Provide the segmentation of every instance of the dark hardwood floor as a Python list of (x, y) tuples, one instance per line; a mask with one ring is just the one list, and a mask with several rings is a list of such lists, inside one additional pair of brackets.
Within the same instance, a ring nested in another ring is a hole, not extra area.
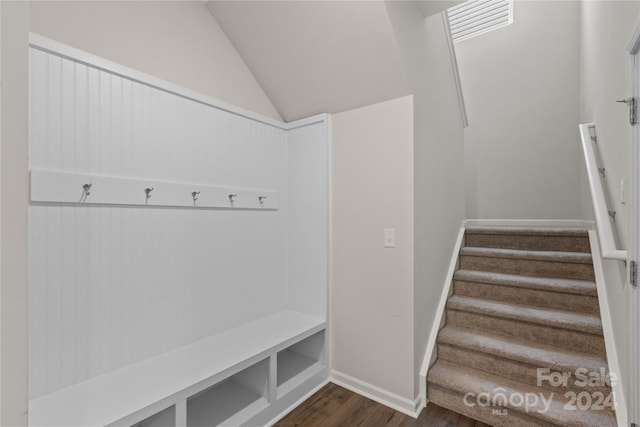
[(485, 424), (463, 416), (433, 404), (429, 404), (417, 420), (334, 384), (329, 383), (275, 425), (277, 427), (292, 427), (296, 426), (305, 427), (395, 427), (490, 427)]

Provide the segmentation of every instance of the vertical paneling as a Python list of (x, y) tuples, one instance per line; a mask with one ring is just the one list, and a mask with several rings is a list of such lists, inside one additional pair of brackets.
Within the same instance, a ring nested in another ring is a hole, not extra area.
[(290, 131), (287, 137), (289, 141), (287, 149), (287, 222), (288, 296), (290, 306), (299, 311), (322, 317), (326, 311), (328, 274), (327, 270), (328, 258), (328, 193), (329, 185), (328, 181), (329, 157), (327, 127), (325, 123), (319, 123)]
[[(74, 254), (73, 275), (74, 297), (69, 297), (73, 303), (74, 316), (73, 333), (75, 338), (74, 359), (74, 370), (65, 375), (70, 384), (81, 381), (89, 376), (90, 370), (90, 342), (92, 331), (90, 320), (92, 310), (90, 280), (91, 268), (91, 251), (89, 230), (92, 212), (88, 210), (74, 209), (68, 215), (73, 216), (74, 235), (73, 248)], [(89, 122), (90, 109), (89, 68), (83, 64), (74, 63), (75, 74), (74, 101), (73, 105), (74, 117), (73, 125), (74, 131), (74, 143), (73, 147), (74, 163), (74, 171), (85, 173), (90, 172), (90, 143), (92, 135)]]
[(76, 229), (75, 240), (75, 260), (74, 269), (75, 295), (74, 299), (75, 321), (74, 327), (75, 341), (75, 372), (73, 376), (72, 382), (78, 382), (89, 376), (89, 354), (91, 331), (91, 325), (89, 321), (91, 313), (91, 290), (89, 286), (90, 280), (90, 265), (91, 261), (90, 240), (88, 232), (91, 212), (87, 209), (83, 210), (77, 209), (75, 213), (75, 225)]
[(74, 129), (74, 170), (80, 173), (89, 173), (89, 145), (88, 143), (90, 135), (89, 130), (89, 102), (88, 79), (88, 67), (81, 64), (75, 63), (75, 81), (74, 94), (75, 96), (73, 106), (75, 119), (73, 123)]
[[(47, 294), (46, 290), (47, 268), (31, 268), (29, 280), (29, 388), (31, 395), (41, 395), (47, 391), (47, 344), (46, 340), (47, 312)], [(31, 210), (29, 220), (29, 250), (30, 262), (46, 259), (46, 246), (43, 241), (43, 237), (46, 233), (46, 226), (43, 210)]]
[[(65, 212), (59, 207), (60, 217), (60, 229), (59, 248), (61, 260), (60, 287), (60, 321), (59, 325), (61, 340), (60, 356), (61, 374), (57, 387), (64, 387), (73, 383), (75, 376), (75, 355), (76, 342), (75, 325), (77, 321), (76, 316), (75, 273), (76, 260), (75, 256), (76, 212)], [(75, 63), (60, 60), (60, 92), (59, 113), (61, 118), (59, 147), (51, 147), (60, 153), (60, 170), (75, 170), (76, 164), (76, 133), (75, 124), (76, 120), (75, 93)], [(74, 153), (66, 156), (62, 153)]]
[[(33, 204), (30, 209), (30, 393), (33, 398), (177, 347), (283, 308), (286, 304), (285, 245), (285, 211), (258, 211)], [(282, 130), (210, 107), (92, 67), (32, 48), (30, 54), (30, 168), (228, 186), (277, 189), (283, 205), (286, 201), (285, 172), (286, 135)]]
[(35, 69), (42, 70), (38, 73), (30, 72), (29, 81), (29, 94), (30, 98), (29, 107), (30, 138), (29, 147), (29, 160), (32, 165), (44, 164), (44, 158), (47, 152), (45, 144), (47, 140), (46, 133), (46, 126), (48, 102), (47, 83), (48, 74), (46, 73), (47, 55), (41, 51), (30, 49), (30, 66), (32, 70)]
[(46, 154), (45, 161), (48, 167), (55, 170), (62, 170), (62, 108), (61, 101), (62, 97), (61, 78), (62, 59), (58, 57), (49, 56), (47, 63), (47, 93), (48, 109), (45, 120), (45, 138)]
[(76, 247), (75, 243), (76, 225), (76, 212), (66, 213), (59, 207), (60, 215), (60, 258), (61, 263), (60, 282), (60, 311), (61, 361), (61, 372), (68, 374), (60, 378), (60, 386), (64, 387), (74, 382), (76, 357), (75, 351), (76, 343), (75, 325), (78, 320), (76, 316), (75, 267), (76, 267), (75, 258)]
[(52, 385), (57, 388), (61, 388), (62, 380), (62, 336), (61, 332), (62, 314), (61, 269), (62, 265), (61, 242), (62, 235), (61, 230), (61, 208), (54, 207), (49, 209), (43, 220), (45, 228), (42, 241), (37, 241), (33, 244), (39, 245), (44, 244), (46, 257), (40, 268), (46, 268), (45, 297), (46, 321), (44, 338), (46, 345), (46, 378), (47, 386)]

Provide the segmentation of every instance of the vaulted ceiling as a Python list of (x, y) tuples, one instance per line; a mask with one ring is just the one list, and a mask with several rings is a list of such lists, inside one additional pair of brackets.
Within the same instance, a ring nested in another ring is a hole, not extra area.
[[(410, 90), (401, 57), (387, 13), (384, 1), (207, 1), (207, 7), (222, 28), (283, 118), (289, 121), (323, 112), (334, 113), (410, 94)], [(438, 12), (458, 2), (440, 1), (411, 2), (417, 13), (427, 16)]]

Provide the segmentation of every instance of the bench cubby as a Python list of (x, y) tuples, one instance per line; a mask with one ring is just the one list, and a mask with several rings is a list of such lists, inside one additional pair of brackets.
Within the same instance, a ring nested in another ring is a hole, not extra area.
[(160, 412), (156, 413), (136, 424), (131, 427), (170, 427), (175, 426), (176, 414), (176, 409), (174, 405)]
[(278, 397), (282, 396), (313, 375), (324, 365), (323, 359), (324, 349), (324, 335), (325, 331), (320, 331), (282, 350), (277, 353), (277, 393)]
[(268, 406), (268, 394), (269, 360), (265, 359), (202, 392), (189, 398), (187, 402), (187, 427), (213, 427), (221, 425), (240, 425), (245, 421), (256, 415)]

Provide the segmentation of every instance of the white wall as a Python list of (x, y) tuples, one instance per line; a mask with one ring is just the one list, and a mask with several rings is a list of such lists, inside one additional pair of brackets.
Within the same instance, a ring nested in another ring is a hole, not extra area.
[(0, 407), (0, 426), (19, 426), (27, 424), (27, 355), (27, 217), (28, 195), (27, 152), (28, 100), (27, 96), (28, 56), (27, 48), (28, 38), (28, 5), (24, 2), (0, 2), (0, 89), (0, 184), (1, 207), (0, 212)]
[[(413, 379), (413, 234), (413, 98), (409, 96), (341, 113), (332, 116), (333, 152), (333, 277), (330, 295), (332, 342), (332, 377), (370, 391), (372, 386), (383, 390), (383, 396), (393, 402), (408, 403), (414, 400)], [(383, 232), (385, 228), (396, 228), (397, 248), (384, 248)]]
[[(32, 203), (29, 209), (29, 290), (30, 398), (36, 397), (190, 343), (284, 308), (287, 300), (286, 247), (286, 131), (208, 106), (41, 50), (31, 49), (29, 165), (31, 169), (277, 191), (282, 205), (277, 211), (262, 210), (178, 209), (113, 206), (81, 206)], [(299, 258), (305, 259), (305, 245), (298, 246)]]
[(514, 218), (551, 219), (578, 218), (580, 214), (580, 166), (582, 161), (577, 124), (579, 119), (579, 41), (580, 1), (515, 1), (514, 6), (514, 24), (456, 44), (456, 48), (469, 121), (465, 134), (465, 159), (467, 195), (467, 217), (472, 218)]
[(417, 382), (432, 324), (441, 320), (434, 315), (444, 286), (448, 267), (458, 231), (465, 216), (464, 179), (464, 160), (463, 127), (459, 109), (456, 85), (452, 71), (444, 24), (438, 14), (425, 20), (422, 39), (426, 49), (415, 50), (414, 57), (422, 55), (427, 64), (422, 67), (424, 74), (434, 76), (424, 87), (420, 87), (415, 96), (415, 132), (416, 136), (414, 165), (415, 207), (416, 229), (414, 310), (416, 314), (415, 321), (415, 386), (417, 394), (420, 386)]
[[(640, 1), (596, 1), (582, 3), (581, 18), (581, 107), (580, 122), (595, 122), (601, 160), (605, 168), (612, 207), (617, 213), (616, 224), (622, 248), (629, 248), (632, 238), (629, 225), (629, 204), (622, 204), (619, 197), (619, 183), (624, 177), (630, 186), (630, 158), (631, 128), (629, 124), (626, 106), (614, 101), (631, 96), (628, 65), (629, 58), (626, 49), (634, 29), (639, 21)], [(619, 377), (624, 379), (625, 393), (629, 404), (635, 401), (632, 392), (633, 376), (632, 341), (630, 323), (631, 319), (632, 288), (628, 285), (626, 268), (620, 261), (605, 261), (604, 266), (608, 297), (613, 324), (614, 336), (621, 370)], [(588, 191), (583, 191), (582, 211), (584, 218), (592, 218), (592, 201)]]
[(234, 105), (278, 119), (280, 116), (220, 27), (201, 1), (31, 1), (30, 6), (30, 31), (152, 75)]
[[(629, 205), (621, 202), (619, 195), (620, 179), (627, 179), (627, 185), (630, 185), (630, 149), (631, 127), (628, 123), (628, 113), (626, 105), (614, 102), (630, 96), (627, 44), (638, 21), (640, 2), (634, 1), (585, 2), (582, 6), (581, 57), (581, 99), (580, 122), (595, 122), (599, 142), (598, 147), (602, 162), (606, 170), (606, 181), (609, 189), (611, 208), (617, 211), (616, 221), (622, 247), (627, 248), (628, 232)], [(583, 209), (589, 209), (592, 202), (588, 192), (582, 202), (586, 204)]]
[(387, 8), (403, 57), (408, 77), (414, 92), (414, 211), (415, 225), (414, 258), (414, 395), (418, 394), (420, 388), (419, 375), (436, 309), (443, 288), (452, 250), (462, 221), (465, 217), (463, 142), (463, 132), (456, 87), (443, 20), (440, 13), (424, 19), (414, 3), (387, 1)]

